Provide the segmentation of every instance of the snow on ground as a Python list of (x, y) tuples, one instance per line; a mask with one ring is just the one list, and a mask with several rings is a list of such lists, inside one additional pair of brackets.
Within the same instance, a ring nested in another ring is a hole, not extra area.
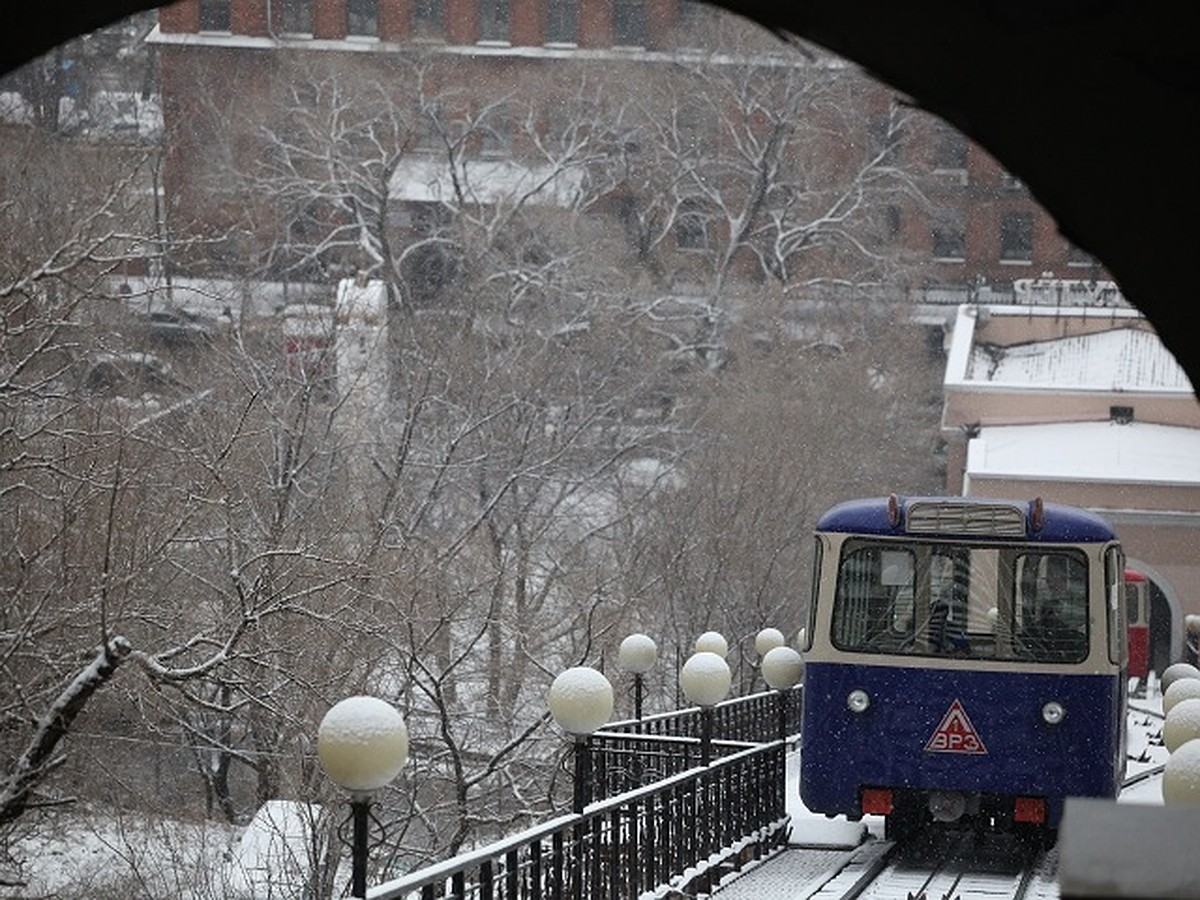
[(298, 900), (303, 896), (314, 850), (313, 833), (323, 813), (318, 806), (278, 800), (264, 804), (248, 825), (239, 827), (215, 822), (187, 823), (126, 818), (114, 810), (90, 810), (64, 819), (16, 842), (12, 855), (27, 862), (22, 869), (0, 868), (0, 898), (66, 897), (151, 897), (178, 900)]
[[(1162, 743), (1162, 697), (1155, 684), (1151, 684), (1144, 697), (1129, 697), (1129, 713), (1127, 778), (1166, 763), (1169, 753)], [(1151, 805), (1163, 805), (1161, 776), (1143, 779), (1121, 793), (1118, 799), (1119, 803)]]
[(52, 819), (8, 848), (16, 859), (24, 859), (25, 866), (13, 870), (6, 860), (0, 861), (0, 898), (139, 896), (169, 897), (181, 900), (203, 900), (228, 896), (223, 871), (236, 845), (239, 829), (214, 823), (150, 822), (109, 809), (88, 809)]
[(859, 822), (850, 822), (843, 816), (828, 819), (822, 814), (810, 812), (801, 802), (799, 795), (799, 752), (793, 752), (788, 754), (787, 791), (788, 812), (791, 819), (790, 843), (804, 846), (838, 848), (855, 846), (863, 841), (869, 832), (882, 837), (883, 829), (883, 818), (869, 815)]

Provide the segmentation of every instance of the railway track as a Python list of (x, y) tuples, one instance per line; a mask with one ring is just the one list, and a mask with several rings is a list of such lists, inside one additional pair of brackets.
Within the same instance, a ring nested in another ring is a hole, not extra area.
[(790, 896), (799, 900), (953, 900), (1029, 900), (1058, 897), (1054, 851), (1033, 851), (1010, 836), (935, 830), (903, 845), (887, 841), (870, 841), (848, 855), (841, 867), (814, 889)]

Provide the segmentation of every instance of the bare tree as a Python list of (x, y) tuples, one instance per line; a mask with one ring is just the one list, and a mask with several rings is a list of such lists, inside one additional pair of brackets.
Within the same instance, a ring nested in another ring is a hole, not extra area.
[[(562, 748), (545, 724), (544, 691), (560, 668), (583, 662), (601, 665), (634, 626), (687, 648), (700, 628), (717, 627), (739, 638), (766, 624), (795, 628), (813, 517), (839, 495), (924, 478), (927, 408), (908, 404), (920, 341), (884, 342), (866, 312), (840, 318), (790, 295), (826, 262), (844, 257), (849, 280), (873, 279), (887, 262), (865, 239), (873, 197), (896, 180), (883, 150), (865, 155), (849, 182), (832, 182), (813, 143), (837, 103), (827, 69), (731, 55), (682, 81), (665, 65), (657, 97), (622, 96), (585, 65), (570, 82), (536, 74), (477, 96), (460, 93), (449, 56), (397, 56), (368, 74), (290, 70), (270, 95), (238, 97), (229, 114), (255, 124), (251, 143), (219, 127), (219, 103), (198, 127), (211, 138), (211, 213), (230, 212), (241, 276), (323, 281), (331, 301), (303, 311), (321, 340), (288, 353), (287, 315), (230, 317), (195, 345), (151, 357), (136, 340), (138, 319), (97, 289), (138, 243), (168, 248), (153, 228), (125, 228), (124, 183), (30, 235), (17, 231), (25, 210), (12, 206), (0, 298), (5, 302), (0, 491), (7, 504), (2, 662), (13, 679), (3, 697), (13, 821), (33, 805), (122, 795), (239, 822), (266, 799), (334, 800), (313, 759), (313, 729), (326, 708), (349, 693), (372, 692), (403, 709), (413, 734), (413, 770), (382, 804), (394, 852), (380, 867), (404, 869), (506, 831), (560, 804), (551, 775)], [(364, 316), (333, 303), (342, 275), (387, 291), (386, 313)], [(876, 417), (843, 415), (847, 399), (896, 423), (894, 444), (879, 448)], [(698, 83), (713, 120), (688, 116)], [(91, 765), (113, 776), (105, 786), (86, 781)], [(155, 762), (155, 784), (138, 784), (144, 761)], [(172, 244), (169, 269), (194, 262)], [(60, 765), (69, 734), (88, 735)], [(682, 235), (705, 237), (697, 246), (669, 246)], [(105, 749), (139, 740), (126, 759)]]
[[(671, 298), (653, 297), (645, 313), (669, 324), (681, 351), (701, 355), (716, 365), (722, 359), (723, 329), (765, 293), (809, 297), (821, 283), (877, 286), (904, 263), (880, 236), (879, 225), (891, 203), (921, 195), (910, 170), (898, 165), (896, 151), (904, 130), (905, 112), (898, 104), (885, 107), (878, 128), (848, 119), (848, 93), (868, 89), (865, 80), (825, 54), (783, 46), (755, 26), (732, 24), (721, 18), (718, 40), (655, 73), (655, 90), (633, 94), (621, 117), (625, 166), (618, 210), (641, 258), (671, 290)], [(615, 79), (612, 93), (620, 96), (621, 87), (643, 79)]]
[[(117, 548), (118, 523), (112, 512), (128, 483), (124, 473), (130, 465), (113, 433), (77, 427), (96, 418), (77, 392), (80, 385), (152, 377), (143, 360), (114, 354), (112, 345), (88, 339), (92, 323), (103, 319), (112, 303), (101, 290), (107, 276), (142, 254), (147, 219), (138, 195), (146, 159), (113, 159), (92, 150), (88, 179), (64, 180), (61, 174), (78, 154), (36, 131), (7, 134), (0, 185), (22, 184), (21, 190), (5, 190), (0, 210), (0, 229), (7, 237), (0, 263), (0, 304), (4, 326), (0, 348), (0, 493), (4, 507), (4, 612), (0, 630), (0, 661), (5, 673), (0, 699), (6, 747), (13, 760), (0, 784), (0, 823), (11, 823), (26, 810), (49, 801), (38, 793), (43, 782), (63, 761), (63, 742), (81, 711), (127, 659), (131, 646), (113, 625), (112, 607), (124, 593), (124, 561)], [(77, 542), (84, 532), (91, 536), (86, 549)]]
[(679, 465), (677, 486), (662, 495), (642, 536), (645, 572), (659, 576), (636, 612), (644, 627), (662, 636), (666, 655), (675, 647), (685, 659), (700, 633), (715, 629), (729, 639), (736, 682), (744, 691), (754, 687), (756, 658), (752, 639), (762, 627), (779, 627), (790, 639), (802, 623), (811, 574), (812, 532), (818, 516), (836, 502), (860, 495), (936, 492), (942, 483), (931, 436), (937, 433), (939, 359), (931, 353), (923, 327), (897, 325), (889, 310), (833, 307), (814, 309), (802, 328), (779, 319), (744, 324), (733, 331), (730, 363), (709, 389), (699, 428), (705, 437)]

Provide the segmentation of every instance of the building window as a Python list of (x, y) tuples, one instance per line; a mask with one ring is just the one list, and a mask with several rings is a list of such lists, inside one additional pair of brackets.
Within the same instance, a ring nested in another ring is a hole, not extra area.
[(578, 40), (578, 0), (549, 0), (545, 7), (546, 18), (544, 39), (547, 44), (576, 44)]
[(230, 0), (201, 0), (199, 8), (199, 31), (227, 32), (231, 31)]
[(932, 243), (932, 253), (936, 260), (961, 261), (965, 259), (965, 231), (961, 211), (952, 209), (936, 211), (931, 229)]
[(676, 220), (675, 229), (676, 247), (681, 250), (696, 251), (706, 250), (708, 246), (707, 223), (699, 201), (693, 200), (688, 200), (683, 202)]
[(945, 123), (940, 123), (933, 154), (933, 165), (936, 170), (963, 170), (967, 169), (968, 149), (968, 142), (966, 137), (956, 129)]
[(286, 34), (296, 34), (311, 35), (313, 30), (312, 0), (277, 0), (271, 7), (275, 12), (275, 20), (273, 24), (278, 32)]
[(1010, 262), (1031, 262), (1033, 258), (1033, 215), (1029, 212), (1011, 212), (1003, 214), (1000, 230), (1000, 260)]
[(504, 115), (496, 115), (480, 127), (480, 152), (482, 156), (492, 158), (510, 158), (512, 153), (512, 141), (514, 128), (512, 120)]
[(642, 47), (646, 46), (646, 20), (644, 0), (613, 0), (613, 42), (615, 46)]
[(347, 18), (347, 35), (378, 36), (378, 0), (347, 0), (346, 8)]
[(479, 0), (478, 8), (479, 16), (479, 41), (509, 42), (510, 38), (509, 12), (510, 14), (509, 0)]
[(698, 0), (681, 0), (678, 11), (678, 27), (686, 29), (693, 29), (702, 27), (712, 21), (712, 8)]
[(675, 28), (671, 29), (670, 36), (676, 48), (701, 50), (712, 45), (715, 40), (716, 29), (721, 27), (718, 10), (698, 0), (680, 0)]
[(424, 106), (413, 129), (413, 137), (414, 151), (420, 153), (435, 153), (445, 149), (445, 140), (441, 129), (442, 111), (439, 103), (434, 102)]
[(676, 137), (680, 154), (685, 157), (692, 157), (703, 154), (705, 148), (705, 127), (707, 120), (704, 109), (690, 102), (686, 102), (678, 106), (675, 113)]
[(890, 203), (884, 210), (883, 225), (883, 231), (884, 241), (889, 244), (894, 243), (899, 240), (903, 227), (902, 211), (900, 207)]
[(423, 38), (440, 38), (444, 36), (444, 9), (443, 0), (416, 0), (414, 7), (414, 35)]

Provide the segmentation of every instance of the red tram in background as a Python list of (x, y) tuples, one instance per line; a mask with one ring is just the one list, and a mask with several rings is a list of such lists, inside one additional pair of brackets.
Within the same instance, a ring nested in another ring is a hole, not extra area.
[(1150, 663), (1149, 606), (1149, 581), (1145, 574), (1135, 569), (1127, 567), (1124, 573), (1126, 600), (1128, 645), (1128, 673), (1131, 678), (1136, 676), (1143, 684), (1148, 676)]

